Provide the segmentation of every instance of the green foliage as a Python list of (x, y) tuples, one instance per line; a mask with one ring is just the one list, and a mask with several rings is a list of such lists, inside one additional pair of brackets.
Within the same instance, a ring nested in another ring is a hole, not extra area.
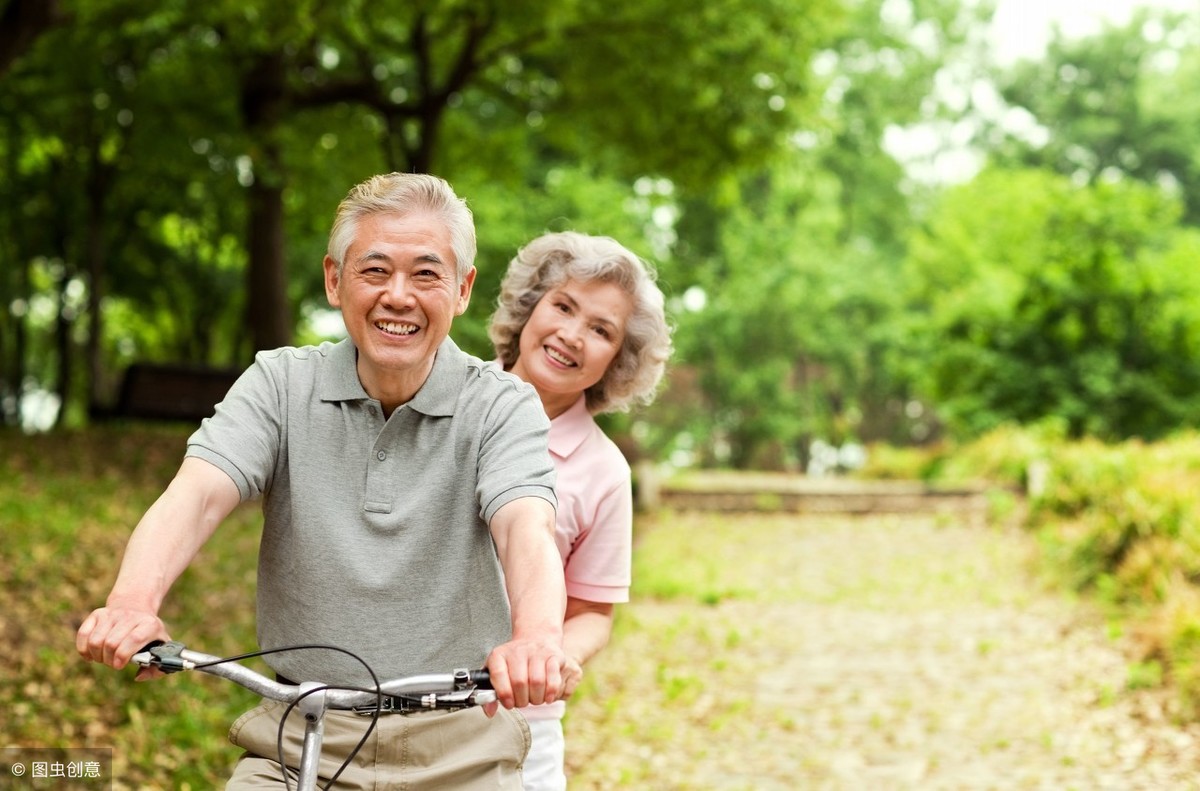
[(1141, 9), (1124, 26), (1110, 26), (1093, 36), (1076, 39), (1058, 37), (1050, 43), (1046, 57), (1036, 62), (1023, 62), (995, 76), (1002, 95), (1010, 105), (1028, 112), (1046, 135), (1013, 134), (991, 129), (993, 161), (1008, 165), (1042, 167), (1092, 183), (1121, 174), (1146, 183), (1165, 185), (1183, 201), (1188, 225), (1200, 224), (1200, 204), (1196, 198), (1200, 175), (1195, 154), (1195, 130), (1200, 119), (1200, 108), (1190, 87), (1195, 84), (1200, 33), (1195, 17)]
[[(881, 17), (875, 4), (853, 4), (849, 16), (813, 66), (825, 90), (817, 112), (794, 137), (795, 149), (789, 159), (726, 181), (719, 194), (700, 202), (683, 197), (677, 256), (679, 365), (695, 368), (672, 384), (671, 400), (651, 414), (658, 419), (679, 399), (700, 404), (709, 422), (689, 453), (700, 462), (742, 468), (803, 469), (812, 440), (910, 440), (913, 424), (903, 411), (909, 392), (902, 338), (898, 333), (902, 242), (911, 222), (909, 207), (900, 190), (901, 168), (880, 146), (885, 126), (915, 119), (939, 64), (958, 43), (956, 5), (918, 4), (908, 20)], [(912, 41), (917, 29), (936, 40), (925, 47)], [(691, 430), (687, 420), (676, 420), (682, 431)]]
[(1038, 535), (1048, 568), (1073, 589), (1088, 592), (1113, 609), (1137, 637), (1144, 659), (1131, 669), (1130, 685), (1146, 685), (1161, 676), (1169, 680), (1180, 696), (1180, 715), (1192, 720), (1200, 710), (1200, 668), (1195, 657), (1200, 638), (1200, 435), (1188, 430), (1153, 443), (1131, 440), (1118, 443), (1067, 439), (1062, 421), (1050, 421), (1032, 429), (1005, 426), (965, 445), (943, 447), (930, 455), (929, 467), (937, 469), (937, 481), (983, 480), (1009, 487), (1033, 488), (1023, 509), (1025, 526)]
[(1159, 437), (1191, 419), (1200, 407), (1200, 293), (1194, 262), (1197, 236), (1174, 229), (1179, 205), (1156, 189), (1124, 180), (1084, 187), (1042, 172), (993, 171), (947, 194), (910, 250), (912, 330), (928, 368), (922, 380), (941, 417), (958, 431), (974, 436), (1007, 421), (1032, 422), (1052, 417), (1064, 420), (1071, 435)]
[[(769, 160), (812, 104), (808, 57), (831, 26), (837, 6), (832, 0), (780, 3), (722, 0), (698, 14), (681, 14), (670, 3), (538, 4), (514, 0), (442, 4), (213, 2), (200, 5), (122, 0), (73, 0), (63, 24), (42, 32), (1, 77), (0, 178), (0, 256), (11, 263), (0, 282), (0, 304), (53, 301), (52, 321), (34, 321), (27, 310), (0, 321), (0, 388), (15, 394), (26, 376), (67, 396), (104, 397), (104, 384), (71, 374), (86, 355), (87, 371), (118, 368), (134, 356), (240, 364), (288, 309), (305, 318), (323, 303), (319, 264), (333, 208), (351, 184), (381, 170), (430, 170), (449, 177), (472, 202), (494, 201), (496, 215), (525, 213), (526, 224), (489, 245), (505, 262), (518, 244), (554, 223), (613, 227), (599, 207), (619, 179), (626, 197), (636, 179), (651, 173), (702, 189), (741, 165)], [(568, 198), (551, 184), (562, 169), (581, 175)], [(30, 272), (45, 260), (57, 275), (49, 288), (33, 283)], [(480, 324), (469, 320), (462, 329), (473, 347), (483, 345)], [(587, 215), (533, 215), (535, 206), (553, 211), (570, 204)], [(646, 246), (622, 219), (615, 228), (632, 247)], [(82, 292), (82, 306), (69, 308), (62, 294)], [(285, 219), (281, 230), (264, 221), (279, 209)], [(256, 287), (266, 276), (287, 292)], [(537, 197), (542, 189), (556, 193), (546, 206)], [(135, 313), (149, 319), (133, 324), (121, 320)]]
[[(331, 213), (350, 184), (385, 169), (427, 169), (450, 178), (476, 211), (480, 242), (477, 294), (454, 334), (467, 350), (490, 357), (486, 326), (502, 270), (519, 245), (545, 230), (567, 228), (612, 235), (656, 264), (676, 323), (677, 352), (663, 394), (651, 409), (605, 419), (632, 455), (708, 465), (801, 469), (814, 439), (894, 444), (976, 436), (1005, 424), (1062, 419), (1070, 436), (1156, 438), (1194, 422), (1200, 402), (1200, 235), (1195, 234), (1199, 104), (1190, 88), (1200, 70), (1200, 37), (1193, 19), (1140, 14), (1128, 25), (1077, 41), (1056, 38), (1045, 58), (985, 73), (972, 30), (990, 12), (990, 3), (719, 0), (684, 14), (665, 0), (542, 4), (519, 0), (315, 3), (64, 0), (64, 24), (44, 30), (0, 74), (0, 314), (0, 415), (15, 423), (18, 395), (40, 386), (67, 397), (69, 419), (80, 422), (89, 401), (112, 401), (122, 368), (137, 358), (243, 365), (261, 336), (260, 317), (293, 315), (301, 343), (323, 339), (321, 266)], [(883, 146), (890, 132), (910, 126), (972, 140), (992, 166), (967, 186), (918, 185)], [(951, 94), (966, 77), (992, 80), (1008, 106), (989, 109)], [(250, 288), (263, 272), (279, 276), (270, 289)], [(261, 220), (278, 208), (283, 227)]]

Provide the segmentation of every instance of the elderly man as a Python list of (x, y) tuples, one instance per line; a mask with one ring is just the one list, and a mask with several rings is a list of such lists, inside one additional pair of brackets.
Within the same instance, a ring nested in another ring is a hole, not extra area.
[[(338, 780), (339, 787), (520, 788), (519, 770), (529, 743), (528, 728), (514, 708), (557, 700), (562, 690), (563, 569), (554, 542), (554, 468), (547, 450), (548, 421), (532, 388), (459, 350), (448, 336), (453, 319), (467, 308), (474, 280), (475, 236), (471, 212), (442, 179), (420, 174), (387, 174), (357, 185), (338, 207), (324, 264), (327, 299), (341, 311), (350, 338), (339, 343), (261, 352), (215, 411), (192, 436), (178, 474), (134, 529), (106, 606), (91, 612), (79, 629), (76, 646), (83, 657), (120, 669), (145, 644), (169, 636), (157, 613), (169, 589), (225, 517), (242, 501), (261, 497), (264, 521), (260, 553), (257, 616), (259, 642), (264, 648), (310, 643), (335, 644), (365, 659), (380, 679), (487, 662), (502, 709), (381, 717), (375, 736)], [(279, 787), (283, 781), (274, 746), (283, 705), (265, 702), (235, 723), (230, 738), (245, 750), (229, 788)], [(352, 685), (370, 683), (363, 667), (341, 652), (310, 650), (272, 654), (266, 660), (282, 678)], [(326, 765), (336, 768), (361, 737), (365, 723), (351, 713), (333, 712), (326, 728)]]

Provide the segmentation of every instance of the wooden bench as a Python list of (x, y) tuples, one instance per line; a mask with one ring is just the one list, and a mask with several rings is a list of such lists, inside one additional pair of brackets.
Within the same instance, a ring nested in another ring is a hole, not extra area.
[(135, 363), (125, 371), (117, 400), (111, 407), (92, 408), (92, 417), (100, 419), (136, 419), (196, 422), (214, 414), (215, 405), (223, 399), (242, 370), (182, 364)]

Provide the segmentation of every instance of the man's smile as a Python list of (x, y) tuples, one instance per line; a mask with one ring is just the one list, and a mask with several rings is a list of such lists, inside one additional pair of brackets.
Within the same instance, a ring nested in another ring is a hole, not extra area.
[(390, 335), (405, 336), (414, 334), (419, 330), (419, 326), (406, 322), (376, 321), (374, 326), (384, 332)]

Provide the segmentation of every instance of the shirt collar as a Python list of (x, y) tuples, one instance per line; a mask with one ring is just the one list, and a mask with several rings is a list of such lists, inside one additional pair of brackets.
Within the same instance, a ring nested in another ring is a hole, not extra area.
[(318, 394), (321, 401), (348, 401), (369, 399), (357, 375), (357, 350), (348, 338), (335, 343), (327, 358), (329, 363), (321, 373)]
[(549, 436), (549, 447), (552, 453), (562, 458), (570, 456), (584, 441), (588, 436), (594, 421), (586, 406), (586, 396), (581, 394), (578, 400), (567, 410), (551, 421)]
[(463, 384), (463, 370), (468, 356), (459, 349), (451, 338), (447, 335), (436, 353), (433, 367), (425, 382), (408, 404), (413, 409), (429, 416), (453, 416)]
[[(418, 412), (432, 416), (453, 416), (462, 382), (460, 372), (467, 355), (460, 350), (450, 337), (446, 337), (436, 353), (433, 367), (426, 381), (407, 405)], [(322, 375), (319, 387), (319, 398), (324, 401), (348, 401), (369, 399), (357, 375), (357, 350), (348, 338), (335, 344), (329, 355), (330, 364)]]

